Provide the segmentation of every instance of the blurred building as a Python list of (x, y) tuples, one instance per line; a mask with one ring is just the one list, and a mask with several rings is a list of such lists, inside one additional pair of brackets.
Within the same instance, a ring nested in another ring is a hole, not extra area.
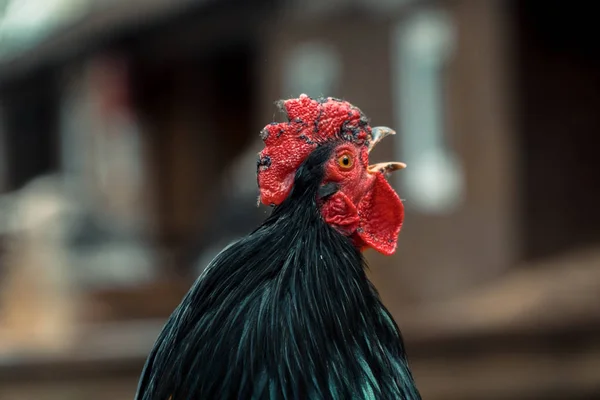
[[(55, 246), (63, 248), (55, 274), (72, 276), (68, 295), (82, 304), (78, 312), (64, 319), (81, 325), (71, 348), (43, 356), (0, 356), (0, 399), (131, 399), (141, 365), (162, 323), (205, 263), (226, 243), (252, 229), (269, 211), (256, 207), (255, 154), (262, 147), (257, 132), (276, 117), (275, 100), (304, 94), (342, 97), (359, 106), (375, 124), (391, 126), (400, 133), (372, 154), (377, 160), (398, 159), (410, 165), (393, 183), (405, 201), (407, 215), (397, 255), (388, 258), (369, 253), (372, 277), (405, 334), (416, 377), (425, 399), (587, 399), (600, 396), (600, 311), (597, 307), (600, 290), (600, 164), (595, 157), (595, 136), (600, 130), (600, 53), (591, 6), (527, 0), (337, 0), (333, 1), (267, 0), (141, 0), (93, 2), (88, 0), (0, 0), (0, 191), (8, 196), (2, 206), (5, 238), (22, 231), (21, 196), (42, 178), (55, 192), (54, 204), (68, 204), (52, 215), (62, 229)], [(0, 272), (14, 276), (26, 269), (3, 261)], [(14, 308), (22, 293), (5, 300)]]

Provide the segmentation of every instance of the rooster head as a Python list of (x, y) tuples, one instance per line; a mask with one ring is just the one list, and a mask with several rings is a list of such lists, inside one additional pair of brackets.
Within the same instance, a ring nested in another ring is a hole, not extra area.
[(261, 202), (266, 205), (279, 205), (286, 199), (292, 188), (296, 171), (314, 149), (322, 145), (334, 146), (331, 156), (325, 165), (324, 178), (322, 184), (335, 187), (334, 193), (320, 199), (320, 208), (323, 219), (341, 233), (351, 238), (355, 245), (362, 250), (372, 248), (386, 255), (394, 254), (397, 244), (397, 239), (404, 219), (404, 209), (401, 200), (386, 180), (387, 173), (404, 168), (405, 164), (396, 161), (369, 165), (369, 153), (380, 140), (395, 132), (389, 128), (379, 127), (371, 128), (366, 117), (358, 108), (345, 101), (332, 98), (313, 99), (304, 94), (297, 98), (283, 101), (279, 104), (287, 116), (288, 122), (268, 124), (261, 132), (265, 147), (258, 156), (257, 171)]

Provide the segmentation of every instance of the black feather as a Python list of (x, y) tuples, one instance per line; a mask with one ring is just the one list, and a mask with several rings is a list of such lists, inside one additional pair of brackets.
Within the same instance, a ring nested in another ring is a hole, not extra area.
[(319, 146), (297, 171), (291, 194), (257, 230), (225, 249), (212, 261), (171, 316), (159, 337), (145, 365), (136, 396), (136, 400), (168, 400), (217, 399), (395, 399), (416, 400), (420, 398), (407, 364), (399, 329), (366, 276), (364, 259), (350, 240), (322, 221), (318, 206), (318, 196), (330, 196), (337, 188), (330, 186), (321, 187), (324, 165), (331, 153), (331, 147)]

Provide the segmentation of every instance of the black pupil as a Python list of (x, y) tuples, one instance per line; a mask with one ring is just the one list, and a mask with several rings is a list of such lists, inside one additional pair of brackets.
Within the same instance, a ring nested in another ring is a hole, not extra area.
[(342, 162), (345, 166), (349, 165), (349, 159), (346, 155), (344, 158), (343, 156)]

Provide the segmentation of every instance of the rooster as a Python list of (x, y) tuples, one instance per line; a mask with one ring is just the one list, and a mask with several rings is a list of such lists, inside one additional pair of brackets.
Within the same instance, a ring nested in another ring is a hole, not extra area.
[(403, 204), (386, 179), (388, 172), (406, 167), (401, 163), (368, 164), (369, 152), (384, 137), (394, 132), (387, 128), (371, 128), (362, 112), (348, 102), (333, 98), (315, 99), (303, 95), (280, 103), (288, 122), (268, 124), (260, 134), (266, 146), (259, 155), (257, 171), (261, 203), (274, 207), (271, 215), (253, 232), (222, 250), (206, 268), (168, 320), (149, 355), (140, 378), (136, 400), (247, 399), (393, 399), (415, 400), (421, 399), (408, 366), (400, 330), (365, 274), (366, 265), (361, 252), (369, 247), (386, 255), (394, 254), (404, 215)]

